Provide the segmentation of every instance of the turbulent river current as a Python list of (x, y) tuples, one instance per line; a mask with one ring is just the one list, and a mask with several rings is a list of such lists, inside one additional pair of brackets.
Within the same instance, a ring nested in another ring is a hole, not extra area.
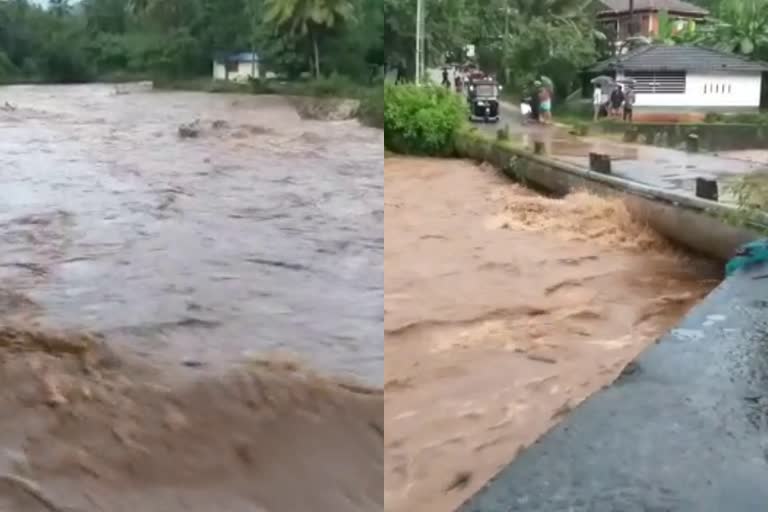
[[(383, 193), (382, 132), (360, 126), (356, 121), (327, 122), (302, 120), (284, 98), (151, 91), (106, 85), (68, 87), (14, 87), (2, 89), (0, 119), (0, 280), (5, 314), (34, 318), (52, 326), (95, 330), (136, 352), (171, 362), (187, 361), (213, 366), (239, 359), (250, 353), (289, 351), (325, 370), (355, 376), (378, 386), (382, 379)], [(180, 139), (178, 126), (198, 121), (199, 137)]]

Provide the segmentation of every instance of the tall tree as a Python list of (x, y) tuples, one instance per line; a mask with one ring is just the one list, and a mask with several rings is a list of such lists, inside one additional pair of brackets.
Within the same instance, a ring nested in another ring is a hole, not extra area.
[(768, 0), (722, 0), (716, 9), (715, 14), (716, 18), (701, 29), (701, 42), (726, 51), (762, 58), (768, 57)]
[(70, 13), (71, 7), (68, 0), (49, 0), (49, 7), (52, 13), (53, 13), (57, 16), (62, 17)]
[(266, 8), (265, 21), (288, 29), (291, 33), (309, 37), (312, 46), (313, 54), (312, 58), (315, 76), (319, 78), (321, 74), (319, 42), (323, 34), (354, 18), (354, 4), (349, 0), (265, 0)]

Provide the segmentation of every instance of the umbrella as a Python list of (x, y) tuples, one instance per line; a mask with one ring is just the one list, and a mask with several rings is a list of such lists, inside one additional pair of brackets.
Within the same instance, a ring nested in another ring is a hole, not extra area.
[(600, 85), (601, 87), (605, 85), (612, 85), (614, 84), (614, 80), (613, 78), (609, 76), (602, 75), (597, 77), (596, 77), (591, 80), (591, 83), (595, 85)]
[(546, 88), (550, 91), (554, 91), (554, 84), (551, 78), (543, 75), (540, 78), (540, 80), (543, 84), (545, 88)]

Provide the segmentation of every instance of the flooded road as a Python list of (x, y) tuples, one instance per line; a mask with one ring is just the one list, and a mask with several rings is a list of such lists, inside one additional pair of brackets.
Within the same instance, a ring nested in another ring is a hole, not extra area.
[[(383, 233), (382, 132), (358, 126), (357, 121), (333, 122), (302, 121), (284, 98), (151, 92), (119, 93), (112, 85), (2, 88), (0, 119), (0, 242), (4, 246), (0, 261), (0, 301), (6, 314), (60, 327), (96, 330), (108, 336), (109, 342), (172, 364), (224, 366), (250, 353), (288, 350), (319, 368), (338, 374), (350, 374), (376, 385), (382, 382), (382, 261)], [(198, 138), (179, 139), (178, 126), (199, 120), (201, 132)]]
[(612, 382), (621, 370), (719, 282), (719, 268), (681, 253), (648, 229), (632, 220), (619, 200), (606, 200), (578, 192), (563, 199), (541, 197), (497, 175), (494, 170), (459, 161), (392, 158), (385, 162), (385, 360), (385, 501), (388, 512), (442, 512), (455, 509), (516, 455), (591, 394)]
[(725, 151), (710, 153), (689, 153), (682, 150), (643, 144), (622, 142), (617, 135), (581, 137), (570, 134), (568, 128), (556, 125), (546, 126), (536, 124), (522, 125), (519, 112), (508, 104), (502, 108), (502, 119), (498, 126), (478, 124), (478, 128), (489, 134), (495, 134), (496, 130), (508, 125), (512, 142), (517, 143), (532, 151), (537, 142), (547, 157), (585, 168), (589, 167), (589, 153), (593, 152), (610, 155), (613, 174), (622, 178), (666, 190), (694, 196), (698, 177), (720, 181), (722, 201), (730, 201), (727, 190), (728, 184), (738, 177), (766, 171), (768, 167), (765, 151)]

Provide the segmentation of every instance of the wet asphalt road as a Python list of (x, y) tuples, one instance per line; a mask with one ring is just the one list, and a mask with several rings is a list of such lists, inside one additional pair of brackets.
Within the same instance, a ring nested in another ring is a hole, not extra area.
[(768, 504), (768, 302), (768, 264), (750, 273), (729, 278), (655, 346), (626, 369), (616, 384), (594, 396), (570, 414), (569, 418), (519, 457), (459, 511), (465, 512), (764, 512)]

